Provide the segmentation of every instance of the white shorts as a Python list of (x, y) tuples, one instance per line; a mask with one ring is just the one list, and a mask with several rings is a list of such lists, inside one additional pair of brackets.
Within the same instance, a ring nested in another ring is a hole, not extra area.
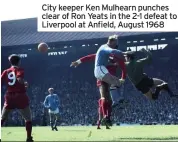
[(102, 80), (105, 75), (109, 73), (107, 68), (104, 66), (96, 66), (94, 72), (95, 77), (100, 80)]
[(49, 113), (54, 114), (58, 114), (59, 112), (59, 108), (57, 108), (57, 109), (53, 111), (49, 109)]

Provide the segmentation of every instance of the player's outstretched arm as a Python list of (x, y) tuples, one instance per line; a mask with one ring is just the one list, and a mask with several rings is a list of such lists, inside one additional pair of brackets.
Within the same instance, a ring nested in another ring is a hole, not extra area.
[(82, 64), (76, 61), (73, 61), (70, 66), (71, 67), (76, 67), (80, 64)]
[(70, 67), (76, 67), (82, 63), (86, 62), (93, 61), (95, 60), (96, 54), (92, 54), (85, 56), (79, 59), (78, 60), (71, 63)]
[(125, 55), (130, 54), (135, 54), (137, 52), (133, 51), (127, 51), (122, 53)]
[(138, 60), (136, 61), (143, 65), (151, 63), (152, 59), (152, 53), (148, 50), (144, 48), (143, 47), (140, 51), (145, 53), (147, 56), (148, 57), (144, 58)]

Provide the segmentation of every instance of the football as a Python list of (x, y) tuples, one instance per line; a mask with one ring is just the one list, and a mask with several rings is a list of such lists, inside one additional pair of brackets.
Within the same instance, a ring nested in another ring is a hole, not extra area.
[(43, 53), (47, 52), (48, 48), (48, 45), (45, 43), (40, 43), (38, 46), (38, 50)]

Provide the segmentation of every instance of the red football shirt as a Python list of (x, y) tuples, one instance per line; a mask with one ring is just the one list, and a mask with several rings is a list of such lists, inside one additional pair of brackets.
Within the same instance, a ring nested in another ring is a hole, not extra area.
[(24, 84), (19, 82), (17, 79), (17, 78), (21, 78), (24, 79), (24, 70), (22, 68), (11, 66), (13, 67), (11, 67), (8, 69), (4, 70), (1, 76), (1, 80), (3, 84), (7, 86), (7, 92), (14, 93), (14, 92), (17, 93), (15, 92), (20, 93), (25, 93), (26, 91), (25, 86)]

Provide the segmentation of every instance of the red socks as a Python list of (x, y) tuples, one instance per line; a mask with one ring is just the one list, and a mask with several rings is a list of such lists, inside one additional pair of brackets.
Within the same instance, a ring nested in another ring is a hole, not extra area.
[(102, 107), (98, 107), (98, 117), (99, 115), (98, 120), (101, 120), (102, 118), (101, 114), (102, 116)]
[(108, 116), (107, 115), (107, 105), (108, 107), (107, 102), (105, 99), (101, 99), (101, 104), (103, 116), (104, 117)]
[(28, 138), (32, 137), (31, 136), (32, 128), (32, 122), (30, 121), (26, 121), (25, 126), (26, 124), (27, 137)]
[(97, 124), (98, 128), (99, 128), (101, 124), (102, 114), (102, 104), (101, 106), (102, 102), (100, 98), (98, 101), (98, 119)]
[(112, 101), (108, 101), (103, 98), (101, 98), (100, 100), (99, 98), (98, 105), (99, 105), (98, 110), (99, 118), (97, 122), (98, 129), (100, 127), (101, 121), (101, 119), (102, 115), (104, 119), (106, 117), (110, 120), (111, 115), (112, 111)]
[(108, 101), (104, 99), (101, 99), (101, 103), (103, 115), (103, 117), (108, 116), (106, 117), (110, 118), (112, 111), (112, 101)]

